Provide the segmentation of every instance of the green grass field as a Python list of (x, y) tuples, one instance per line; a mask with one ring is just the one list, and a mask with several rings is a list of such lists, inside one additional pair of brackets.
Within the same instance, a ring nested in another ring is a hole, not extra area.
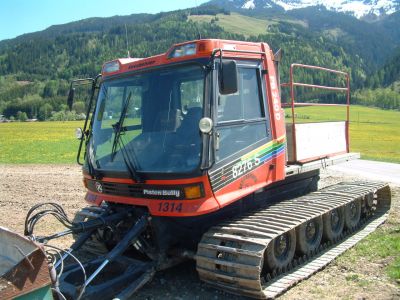
[(0, 163), (74, 163), (76, 160), (76, 155), (79, 142), (74, 136), (75, 128), (84, 126), (82, 121), (75, 121), (73, 122), (36, 122), (32, 123), (26, 122), (22, 123), (18, 122), (12, 123), (0, 123)]
[[(242, 34), (247, 37), (251, 35), (256, 36), (260, 34), (266, 34), (267, 30), (267, 26), (278, 22), (274, 21), (245, 16), (235, 13), (231, 13), (230, 15), (218, 14), (216, 15), (217, 19), (216, 23), (227, 31), (238, 34)], [(215, 19), (215, 16), (207, 15), (194, 15), (189, 17), (190, 20), (197, 22), (204, 22), (209, 23), (213, 19)]]
[[(79, 142), (74, 137), (75, 128), (84, 126), (82, 121), (70, 122), (0, 123), (0, 163), (74, 163)], [(362, 153), (362, 158), (400, 163), (400, 112), (357, 106), (352, 106), (350, 131), (351, 143), (351, 151)], [(313, 107), (296, 108), (297, 120), (308, 122), (312, 121), (335, 120), (343, 119), (345, 115), (345, 108)]]
[(339, 259), (344, 261), (345, 263), (354, 261), (359, 257), (369, 257), (375, 261), (386, 259), (390, 257), (394, 258), (386, 268), (387, 274), (394, 279), (400, 279), (400, 229), (399, 222), (393, 223), (393, 227), (389, 228), (381, 228), (380, 231), (373, 233), (366, 237), (362, 242), (358, 244), (356, 248), (352, 249)]
[[(189, 20), (196, 22), (202, 22), (209, 23), (213, 20), (218, 25), (222, 27), (225, 31), (236, 34), (241, 34), (246, 37), (253, 36), (257, 36), (261, 34), (265, 34), (269, 33), (267, 28), (270, 25), (281, 23), (289, 23), (302, 26), (307, 29), (308, 25), (305, 21), (296, 20), (288, 18), (281, 18), (277, 19), (271, 18), (266, 19), (255, 17), (246, 16), (235, 13), (228, 14), (230, 15), (218, 14), (216, 16), (210, 15), (195, 15), (189, 16)], [(331, 35), (336, 36), (340, 33), (333, 31), (328, 33)]]
[[(350, 107), (350, 150), (353, 152), (360, 152), (363, 159), (383, 161), (400, 163), (400, 111), (386, 110), (355, 105)], [(345, 107), (300, 107), (296, 108), (295, 113), (298, 117), (297, 122), (310, 122), (345, 120), (346, 116), (346, 111)], [(291, 116), (291, 110), (285, 109), (287, 116)]]

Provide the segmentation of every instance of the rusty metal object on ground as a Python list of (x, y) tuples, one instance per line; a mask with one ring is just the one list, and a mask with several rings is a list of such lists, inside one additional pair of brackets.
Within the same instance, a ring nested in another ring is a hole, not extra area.
[(28, 300), (31, 296), (40, 294), (43, 299), (52, 299), (51, 286), (51, 281), (47, 259), (45, 253), (37, 244), (18, 234), (14, 233), (3, 227), (0, 227), (0, 299), (13, 299), (24, 295)]

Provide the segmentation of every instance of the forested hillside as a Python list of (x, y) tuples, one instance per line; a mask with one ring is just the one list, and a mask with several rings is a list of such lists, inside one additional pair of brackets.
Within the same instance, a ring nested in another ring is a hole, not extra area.
[[(104, 62), (119, 57), (127, 57), (125, 25), (116, 25), (105, 31), (101, 31), (78, 33), (66, 33), (52, 37), (40, 36), (26, 37), (19, 43), (6, 45), (0, 55), (0, 111), (8, 118), (12, 116), (16, 117), (18, 111), (25, 112), (28, 118), (48, 119), (53, 111), (65, 111), (65, 101), (68, 88), (68, 81), (73, 78), (92, 77), (98, 74)], [(204, 37), (213, 37), (241, 39), (241, 37), (223, 31), (223, 29), (213, 24), (205, 24), (198, 26), (192, 22), (187, 22), (187, 13), (177, 12), (169, 15), (161, 14), (154, 21), (127, 25), (129, 51), (133, 57), (144, 57), (164, 52), (174, 43), (198, 38), (198, 29)], [(84, 112), (80, 108), (77, 113)], [(42, 108), (46, 105), (47, 109)]]
[(357, 91), (354, 95), (355, 100), (360, 104), (390, 109), (400, 109), (400, 47), (384, 66), (370, 77), (370, 83), (368, 87)]
[[(0, 111), (6, 118), (69, 119), (81, 118), (84, 111), (84, 103), (80, 102), (75, 103), (74, 112), (66, 112), (65, 100), (68, 89), (68, 82), (73, 78), (94, 76), (100, 72), (101, 65), (106, 61), (127, 56), (127, 43), (132, 57), (144, 57), (164, 52), (174, 43), (201, 38), (219, 38), (268, 42), (274, 50), (281, 48), (285, 51), (282, 67), (284, 82), (287, 77), (287, 71), (290, 63), (295, 62), (318, 65), (350, 71), (353, 89), (383, 86), (388, 75), (397, 72), (390, 69), (391, 63), (380, 69), (379, 65), (390, 51), (390, 47), (383, 47), (391, 37), (381, 39), (381, 44), (377, 44), (380, 28), (369, 33), (358, 34), (360, 27), (347, 25), (348, 31), (335, 27), (339, 22), (327, 21), (324, 27), (319, 25), (324, 16), (313, 16), (314, 20), (301, 21), (299, 17), (291, 16), (255, 19), (247, 16), (247, 25), (262, 20), (266, 20), (256, 24), (266, 24), (265, 28), (258, 29), (254, 35), (249, 31), (234, 30), (229, 25), (230, 18), (235, 17), (235, 22), (242, 22), (244, 16), (231, 14), (227, 9), (210, 6), (202, 6), (195, 9), (149, 15), (145, 14), (107, 18), (93, 18), (62, 25), (53, 26), (44, 31), (31, 34), (26, 34), (15, 39), (0, 42)], [(322, 83), (327, 79), (320, 74), (302, 73), (303, 80), (307, 82)], [(381, 49), (378, 54), (374, 52), (373, 47)], [(209, 16), (203, 20), (195, 16)], [(229, 21), (221, 24), (222, 17)], [(366, 38), (370, 44), (363, 46)]]

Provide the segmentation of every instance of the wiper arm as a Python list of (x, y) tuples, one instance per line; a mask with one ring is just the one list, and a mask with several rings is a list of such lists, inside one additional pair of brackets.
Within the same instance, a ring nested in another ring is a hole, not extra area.
[(132, 94), (132, 92), (130, 92), (124, 103), (124, 105), (121, 112), (119, 120), (114, 124), (112, 124), (113, 129), (115, 134), (112, 147), (111, 156), (111, 160), (112, 162), (115, 156), (117, 146), (119, 143), (120, 136), (123, 129), (123, 122), (124, 122), (129, 105)]
[(135, 180), (135, 181), (139, 183), (143, 183), (144, 182), (141, 176), (140, 177), (136, 170), (136, 167), (138, 164), (135, 158), (136, 157), (134, 152), (132, 152), (133, 154), (132, 160), (127, 150), (125, 145), (122, 140), (121, 138), (119, 141), (120, 147), (124, 161), (126, 165), (131, 178)]
[(142, 178), (137, 174), (136, 167), (137, 163), (133, 162), (125, 146), (120, 137), (123, 130), (123, 125), (129, 105), (132, 93), (131, 91), (125, 101), (123, 108), (118, 122), (112, 125), (113, 129), (114, 129), (115, 135), (112, 147), (111, 158), (112, 162), (116, 154), (117, 146), (119, 145), (125, 164), (132, 179), (138, 182), (143, 182)]

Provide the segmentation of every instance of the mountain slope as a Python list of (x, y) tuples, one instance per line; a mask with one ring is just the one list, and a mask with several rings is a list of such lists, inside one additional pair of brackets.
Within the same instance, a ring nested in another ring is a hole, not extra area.
[(371, 24), (347, 15), (335, 13), (321, 8), (310, 7), (291, 11), (286, 14), (292, 18), (304, 20), (308, 25), (307, 29), (315, 32), (336, 42), (344, 47), (347, 52), (360, 56), (367, 64), (374, 69), (374, 64), (378, 65), (382, 65), (400, 43), (400, 38), (397, 39), (387, 32), (385, 28), (379, 26), (375, 23)]
[[(359, 56), (371, 70), (372, 72), (385, 63), (386, 59), (390, 56), (396, 47), (400, 46), (400, 11), (387, 16), (376, 22), (371, 23), (356, 18), (350, 15), (328, 10), (323, 6), (313, 6), (285, 11), (283, 8), (275, 3), (280, 1), (262, 0), (247, 1), (243, 0), (213, 0), (207, 3), (218, 5), (222, 8), (252, 17), (264, 19), (268, 21), (276, 21), (286, 28), (290, 28), (290, 23), (302, 24), (305, 30), (328, 39), (342, 46), (348, 52)], [(288, 2), (301, 4), (316, 2), (307, 0), (293, 0)], [(242, 6), (250, 3), (254, 4), (254, 8), (242, 8)], [(342, 1), (330, 1), (333, 3), (344, 2)], [(355, 1), (346, 1), (349, 3)], [(366, 3), (371, 1), (365, 0)], [(396, 0), (397, 4), (400, 0)]]
[(400, 11), (394, 13), (386, 18), (376, 23), (376, 26), (382, 30), (384, 32), (385, 36), (391, 38), (397, 45), (400, 40)]
[(370, 88), (357, 91), (353, 94), (353, 101), (359, 104), (370, 106), (375, 106), (387, 109), (400, 109), (400, 47), (394, 56), (377, 72), (368, 78)]
[[(388, 61), (377, 73), (378, 78), (376, 80), (379, 82), (375, 85), (379, 85), (379, 83), (381, 83), (385, 86), (396, 85), (397, 87), (400, 83), (400, 47), (396, 52)], [(400, 92), (400, 90), (397, 91)]]
[[(263, 41), (269, 43), (274, 51), (281, 47), (285, 53), (282, 65), (282, 79), (286, 81), (289, 64), (294, 62), (324, 66), (351, 72), (352, 88), (361, 88), (370, 83), (376, 71), (392, 53), (392, 49), (397, 45), (391, 37), (385, 35), (389, 30), (384, 20), (370, 24), (347, 15), (335, 13), (322, 8), (310, 7), (286, 12), (279, 8), (272, 14), (270, 10), (266, 13), (253, 10), (245, 15), (229, 12), (227, 7), (201, 6), (194, 9), (183, 10), (153, 15), (144, 14), (107, 18), (93, 18), (71, 23), (51, 27), (43, 31), (24, 35), (14, 39), (0, 42), (0, 113), (10, 117), (24, 111), (30, 117), (49, 118), (52, 111), (65, 111), (65, 97), (70, 79), (79, 77), (96, 76), (104, 62), (119, 57), (125, 57), (127, 52), (127, 43), (132, 57), (144, 57), (164, 52), (175, 43), (201, 38), (218, 38), (240, 40)], [(326, 78), (320, 75), (312, 75), (303, 73), (304, 78), (310, 82), (323, 83)], [(395, 13), (385, 19), (396, 24), (399, 13)], [(84, 105), (81, 101), (74, 109), (81, 112)], [(391, 28), (394, 36), (398, 33), (398, 29)], [(378, 77), (374, 84), (382, 84)]]

